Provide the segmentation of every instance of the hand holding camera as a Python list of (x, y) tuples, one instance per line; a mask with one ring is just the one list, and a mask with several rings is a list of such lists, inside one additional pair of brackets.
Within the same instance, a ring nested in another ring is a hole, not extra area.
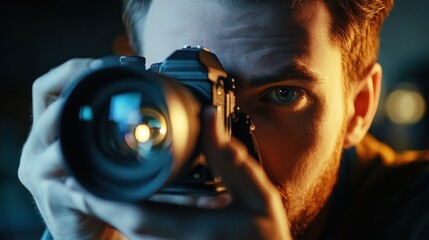
[(189, 195), (214, 195), (225, 192), (219, 176), (213, 175), (208, 167), (201, 149), (201, 109), (208, 106), (218, 109), (218, 125), (214, 127), (230, 138), (232, 133), (248, 144), (255, 158), (259, 157), (253, 135), (253, 127), (249, 118), (236, 110), (234, 93), (235, 87), (234, 79), (229, 77), (214, 54), (203, 48), (186, 47), (176, 51), (162, 63), (156, 64), (147, 71), (143, 57), (125, 57), (105, 59), (106, 64), (101, 68), (83, 75), (75, 84), (66, 89), (62, 96), (66, 100), (60, 123), (60, 141), (66, 162), (72, 174), (88, 190), (103, 198), (126, 201), (138, 201), (146, 199), (157, 193)]
[[(97, 239), (118, 234), (115, 229), (132, 239), (148, 235), (172, 238), (177, 237), (207, 238), (207, 236), (244, 237), (288, 237), (287, 225), (282, 204), (277, 192), (257, 162), (250, 156), (248, 147), (234, 137), (230, 137), (219, 125), (224, 125), (229, 130), (225, 111), (214, 111), (211, 104), (201, 104), (201, 99), (194, 101), (199, 109), (204, 108), (202, 127), (194, 137), (197, 144), (183, 154), (183, 164), (174, 173), (189, 169), (191, 170), (171, 176), (171, 166), (167, 167), (169, 173), (162, 175), (160, 184), (156, 179), (156, 187), (152, 187), (153, 178), (145, 177), (151, 187), (144, 187), (144, 195), (126, 195), (123, 199), (117, 195), (98, 192), (101, 185), (85, 185), (85, 181), (94, 174), (98, 174), (110, 176), (109, 168), (122, 165), (123, 169), (116, 172), (120, 177), (118, 182), (125, 188), (122, 181), (132, 175), (131, 180), (141, 184), (141, 173), (149, 170), (149, 177), (154, 171), (157, 175), (164, 165), (149, 167), (138, 160), (150, 160), (145, 157), (153, 151), (165, 151), (168, 161), (177, 156), (168, 148), (174, 136), (168, 136), (168, 129), (175, 129), (169, 119), (173, 115), (162, 106), (170, 106), (168, 100), (160, 100), (162, 104), (148, 104), (160, 108), (146, 108), (141, 106), (142, 101), (134, 101), (139, 103), (137, 118), (132, 114), (126, 115), (135, 120), (133, 129), (128, 127), (122, 128), (120, 122), (107, 123), (98, 130), (80, 132), (86, 134), (93, 134), (92, 139), (101, 141), (88, 146), (99, 147), (104, 154), (110, 153), (122, 156), (119, 163), (115, 159), (95, 163), (98, 173), (73, 167), (67, 157), (72, 151), (65, 150), (64, 143), (58, 141), (58, 133), (63, 137), (64, 129), (60, 134), (57, 129), (64, 125), (64, 113), (68, 108), (62, 99), (50, 102), (46, 99), (56, 99), (66, 85), (82, 76), (99, 68), (90, 68), (99, 61), (83, 60), (73, 60), (59, 67), (37, 80), (34, 89), (34, 125), (23, 151), (20, 168), (20, 179), (31, 192), (49, 229), (55, 238), (80, 238)], [(185, 192), (190, 189), (217, 191), (221, 186), (226, 186), (233, 199), (231, 205), (217, 210), (147, 201), (136, 203), (108, 199), (135, 200), (148, 197), (159, 191), (167, 190)], [(86, 121), (100, 117), (112, 116), (116, 121), (114, 110), (125, 98), (127, 103), (133, 96), (121, 95), (128, 91), (113, 94), (120, 100), (113, 100), (107, 105), (100, 103), (98, 112), (84, 104), (78, 106), (78, 116)], [(198, 157), (202, 153), (204, 157), (203, 171), (213, 169), (216, 175), (198, 182), (200, 187), (185, 181), (189, 173), (198, 173)], [(80, 173), (85, 176), (76, 178), (90, 193), (76, 186), (65, 168), (70, 168), (73, 174)], [(114, 133), (112, 141), (104, 142), (102, 134)], [(108, 191), (115, 190), (120, 191), (121, 187), (106, 185)], [(185, 88), (172, 82), (170, 88)], [(149, 148), (139, 145), (152, 141)], [(127, 142), (126, 136), (130, 134), (135, 138)], [(200, 113), (195, 116), (195, 121), (200, 122)], [(215, 177), (222, 177), (222, 182), (215, 182)], [(70, 101), (70, 93), (62, 93)], [(182, 99), (191, 99), (198, 95), (188, 96)], [(123, 149), (124, 145), (126, 151), (109, 151)], [(212, 87), (216, 88), (216, 84), (208, 84)], [(124, 104), (132, 109), (132, 104)], [(233, 109), (232, 104), (225, 109)], [(134, 173), (132, 167), (139, 170)], [(165, 89), (164, 86), (154, 90)], [(118, 135), (124, 138), (113, 138)], [(191, 110), (184, 107), (183, 111)], [(111, 100), (112, 94), (107, 94)], [(133, 161), (127, 162), (133, 156)]]

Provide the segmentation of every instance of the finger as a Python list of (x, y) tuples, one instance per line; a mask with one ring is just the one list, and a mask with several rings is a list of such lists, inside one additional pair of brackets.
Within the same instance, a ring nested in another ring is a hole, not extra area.
[(59, 141), (56, 140), (58, 135), (58, 121), (60, 110), (63, 104), (61, 99), (51, 105), (33, 126), (29, 136), (23, 148), (18, 173), (19, 178), (24, 185), (30, 190), (32, 190), (35, 183), (49, 177), (59, 177), (63, 175), (62, 156)]
[(193, 206), (201, 208), (219, 209), (225, 207), (229, 205), (231, 199), (229, 194), (225, 193), (217, 195), (207, 195), (203, 196), (197, 195), (187, 195), (165, 194), (156, 194), (150, 197), (148, 201), (176, 204), (176, 205)]
[(65, 87), (80, 76), (80, 75), (89, 70), (97, 67), (101, 64), (101, 60), (83, 59), (72, 59), (61, 65), (51, 70), (51, 71), (40, 77), (33, 83), (33, 116), (34, 120), (37, 120), (47, 107), (51, 103), (56, 100)]
[[(68, 236), (69, 239), (78, 239), (80, 234), (84, 233), (99, 232), (104, 225), (102, 222), (95, 218), (89, 217), (82, 212), (76, 210), (75, 204), (70, 196), (71, 192), (63, 182), (49, 180), (38, 182), (37, 194), (33, 194), (35, 202), (40, 210), (40, 212), (46, 224), (53, 235), (54, 236)], [(86, 226), (90, 226), (90, 229), (81, 229)], [(89, 238), (93, 240), (97, 238)]]
[(18, 177), (25, 187), (31, 191), (37, 188), (38, 184), (43, 181), (50, 179), (56, 180), (62, 182), (64, 181), (66, 174), (64, 165), (63, 158), (60, 146), (59, 141), (55, 141), (55, 142), (45, 149), (45, 151), (38, 155), (34, 155), (30, 153), (23, 153), (18, 171)]
[(229, 142), (221, 131), (218, 130), (216, 120), (216, 112), (211, 108), (205, 108), (203, 116), (204, 116), (203, 123), (204, 121), (203, 145), (204, 153), (209, 164), (222, 178), (223, 181), (227, 186), (232, 195), (233, 201), (251, 209), (255, 211), (261, 211), (261, 213), (266, 211), (266, 206), (270, 205), (269, 201), (274, 200), (277, 193), (274, 187), (260, 165), (249, 154), (246, 146), (233, 137)]
[(48, 146), (58, 138), (58, 132), (60, 121), (60, 116), (64, 103), (64, 99), (59, 99), (51, 104), (41, 116), (40, 116), (38, 121), (33, 124), (30, 134), (25, 145), (26, 150), (34, 154), (41, 152)]
[(38, 178), (45, 179), (49, 179), (53, 178), (56, 179), (60, 178), (63, 183), (66, 175), (65, 171), (64, 160), (59, 140), (57, 140), (47, 148), (36, 160), (34, 165), (33, 170)]
[(210, 217), (219, 212), (207, 209), (199, 209), (191, 207), (172, 204), (153, 202), (145, 202), (136, 204), (110, 201), (96, 197), (88, 193), (76, 191), (71, 191), (70, 197), (76, 210), (80, 211), (88, 215), (96, 217), (103, 220), (124, 234), (131, 239), (136, 239), (140, 238), (144, 235), (156, 236), (166, 238), (172, 238), (180, 236), (185, 239), (189, 239), (195, 231), (195, 228), (200, 225), (201, 221), (209, 225), (208, 219), (214, 219)]

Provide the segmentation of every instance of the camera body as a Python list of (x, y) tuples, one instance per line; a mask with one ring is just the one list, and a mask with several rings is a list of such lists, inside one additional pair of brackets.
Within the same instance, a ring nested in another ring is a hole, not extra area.
[(127, 56), (104, 59), (104, 66), (81, 76), (73, 85), (68, 87), (61, 96), (66, 99), (61, 116), (60, 125), (60, 141), (66, 164), (70, 172), (84, 188), (103, 198), (125, 201), (137, 201), (144, 200), (156, 193), (204, 195), (218, 194), (227, 191), (220, 177), (212, 174), (201, 150), (201, 108), (210, 105), (217, 108), (219, 128), (228, 136), (235, 135), (247, 145), (250, 153), (259, 161), (259, 154), (253, 134), (254, 126), (251, 122), (249, 116), (239, 111), (235, 104), (235, 80), (228, 76), (216, 56), (207, 49), (200, 47), (195, 48), (186, 46), (170, 55), (164, 62), (152, 65), (150, 69), (146, 70), (144, 57)]

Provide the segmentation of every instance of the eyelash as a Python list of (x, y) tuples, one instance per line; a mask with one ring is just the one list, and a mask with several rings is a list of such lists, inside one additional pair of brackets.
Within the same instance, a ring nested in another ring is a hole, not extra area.
[(305, 96), (305, 92), (301, 89), (296, 87), (284, 86), (282, 87), (277, 87), (269, 89), (263, 98), (263, 100), (270, 101), (276, 104), (281, 105), (291, 105), (295, 103)]

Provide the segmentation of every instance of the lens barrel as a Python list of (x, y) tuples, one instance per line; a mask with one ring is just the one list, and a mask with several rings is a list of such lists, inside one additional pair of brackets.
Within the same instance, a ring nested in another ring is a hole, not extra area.
[(70, 171), (84, 187), (95, 194), (108, 199), (134, 201), (148, 198), (179, 175), (194, 151), (197, 144), (200, 131), (199, 115), (200, 105), (186, 89), (175, 81), (148, 71), (141, 71), (124, 66), (110, 66), (85, 74), (75, 85), (70, 87), (63, 96), (66, 100), (62, 113), (60, 123), (60, 140), (65, 159)]

